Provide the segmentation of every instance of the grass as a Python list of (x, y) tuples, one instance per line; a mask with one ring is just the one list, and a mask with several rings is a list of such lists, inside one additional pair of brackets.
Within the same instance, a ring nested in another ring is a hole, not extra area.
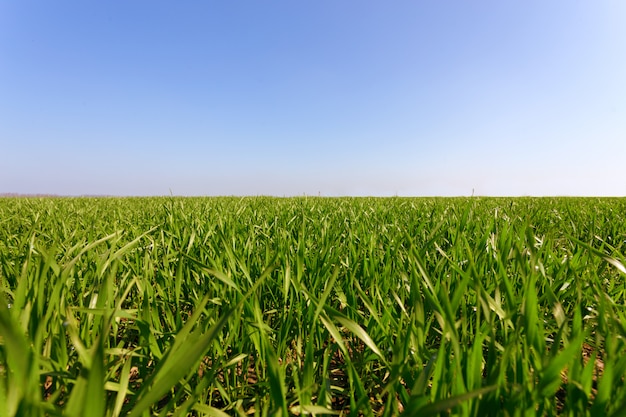
[(516, 416), (555, 415), (617, 416), (626, 414), (626, 282), (626, 200), (563, 198), (388, 198), (251, 198), (8, 198), (0, 200), (0, 416), (311, 415), (377, 416), (408, 415)]

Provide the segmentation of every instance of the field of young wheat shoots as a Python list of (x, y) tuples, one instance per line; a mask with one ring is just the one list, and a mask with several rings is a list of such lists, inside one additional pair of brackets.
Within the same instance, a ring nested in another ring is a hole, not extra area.
[(505, 415), (516, 416), (559, 415), (617, 416), (626, 414), (626, 259), (626, 200), (603, 198), (247, 198), (0, 198), (0, 416), (200, 416), (335, 415), (354, 416)]

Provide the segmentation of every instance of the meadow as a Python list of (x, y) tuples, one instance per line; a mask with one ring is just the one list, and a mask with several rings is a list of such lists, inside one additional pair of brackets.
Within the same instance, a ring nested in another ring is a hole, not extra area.
[(270, 415), (417, 416), (449, 415), (472, 416), (618, 416), (626, 414), (626, 268), (626, 199), (613, 198), (184, 198), (2, 198), (0, 206), (0, 416), (266, 416)]

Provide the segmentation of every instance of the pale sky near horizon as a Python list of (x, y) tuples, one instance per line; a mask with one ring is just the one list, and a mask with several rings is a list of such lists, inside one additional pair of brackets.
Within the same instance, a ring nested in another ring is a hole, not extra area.
[(137, 0), (91, 2), (60, 0), (0, 0), (0, 193), (35, 193), (69, 195), (372, 195), (440, 196), (459, 195), (626, 195), (626, 2), (619, 0), (442, 1), (322, 0), (179, 1)]

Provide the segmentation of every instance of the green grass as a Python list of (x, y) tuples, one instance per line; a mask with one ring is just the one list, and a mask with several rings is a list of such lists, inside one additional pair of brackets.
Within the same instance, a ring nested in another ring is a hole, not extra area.
[(626, 414), (626, 259), (626, 199), (540, 198), (340, 198), (256, 198), (44, 198), (0, 198), (0, 416), (51, 416), (305, 415), (384, 416), (401, 415), (618, 416)]

